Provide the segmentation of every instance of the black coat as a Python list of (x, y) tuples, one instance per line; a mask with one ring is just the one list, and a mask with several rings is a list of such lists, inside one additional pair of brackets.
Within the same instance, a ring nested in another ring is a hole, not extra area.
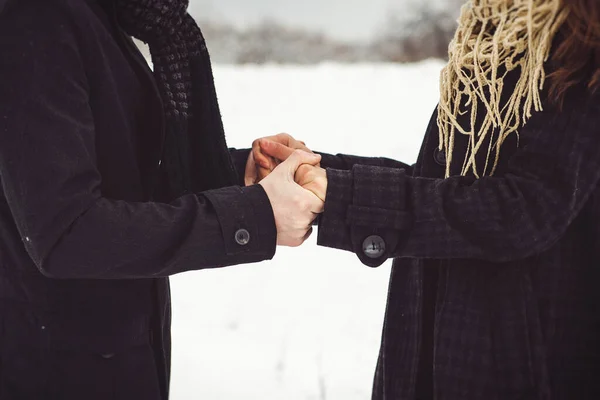
[[(329, 165), (327, 198), (319, 229), (318, 244), (355, 252), (363, 263), (375, 267), (394, 257), (380, 354), (372, 397), (377, 400), (437, 399), (441, 400), (600, 399), (600, 234), (600, 98), (580, 85), (570, 90), (562, 111), (548, 104), (521, 129), (518, 143), (515, 135), (504, 144), (496, 176), (479, 179), (458, 176), (465, 153), (455, 155), (450, 179), (444, 179), (445, 154), (437, 152), (439, 141), (435, 113), (430, 123), (415, 167), (390, 160), (326, 156), (322, 162)], [(457, 137), (456, 149), (466, 149), (465, 137)]]
[[(273, 257), (276, 244), (276, 231), (269, 200), (261, 187), (231, 187), (185, 195), (169, 204), (149, 201), (153, 182), (159, 168), (163, 135), (162, 105), (150, 71), (130, 39), (118, 27), (115, 19), (99, 0), (9, 0), (0, 14), (0, 346), (0, 400), (27, 399), (167, 399), (169, 375), (170, 302), (167, 276), (183, 271), (261, 261)], [(232, 151), (236, 164), (242, 169), (248, 151)], [(235, 234), (244, 228), (249, 233), (250, 243), (239, 245)]]

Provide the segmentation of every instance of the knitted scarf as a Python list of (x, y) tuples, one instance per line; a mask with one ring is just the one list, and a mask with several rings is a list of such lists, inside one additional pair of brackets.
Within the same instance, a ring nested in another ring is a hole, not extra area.
[[(532, 111), (542, 111), (540, 94), (545, 82), (544, 64), (547, 60), (554, 37), (567, 16), (567, 12), (561, 5), (561, 0), (472, 0), (463, 6), (458, 28), (449, 48), (449, 62), (442, 72), (440, 82), (440, 102), (438, 108), (438, 123), (440, 139), (440, 150), (446, 151), (446, 177), (449, 177), (456, 134), (467, 135), (469, 139), (461, 175), (473, 174), (478, 178), (485, 175), (493, 175), (498, 164), (501, 146), (509, 135), (516, 134), (532, 115)], [(504, 87), (504, 79), (513, 70), (519, 75), (516, 86)], [(477, 165), (476, 156), (480, 152), (486, 152), (485, 166)], [(458, 118), (466, 114), (470, 123), (466, 126), (460, 124)], [(484, 115), (482, 123), (475, 124), (478, 112)], [(500, 101), (504, 94), (507, 101)], [(504, 93), (505, 89), (511, 93)]]
[(187, 11), (188, 0), (115, 0), (118, 22), (128, 34), (141, 40), (149, 45), (154, 68), (154, 74), (163, 103), (166, 125), (161, 168), (166, 186), (163, 196), (171, 200), (185, 193), (232, 185), (236, 182), (236, 173), (226, 145), (223, 126), (216, 94), (209, 54), (201, 30)]

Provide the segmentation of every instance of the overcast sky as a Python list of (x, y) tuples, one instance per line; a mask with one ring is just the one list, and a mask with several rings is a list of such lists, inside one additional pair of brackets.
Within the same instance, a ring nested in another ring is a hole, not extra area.
[(268, 18), (293, 26), (321, 31), (337, 38), (355, 40), (367, 38), (374, 33), (385, 19), (385, 13), (389, 5), (397, 5), (406, 0), (190, 0), (190, 9), (193, 15), (199, 19), (207, 17), (230, 22), (242, 26), (255, 23)]

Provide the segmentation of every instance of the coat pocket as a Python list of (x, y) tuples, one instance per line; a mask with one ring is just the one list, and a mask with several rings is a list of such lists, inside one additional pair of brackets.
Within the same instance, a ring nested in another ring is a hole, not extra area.
[(75, 320), (57, 319), (50, 321), (49, 336), (51, 363), (53, 367), (52, 391), (59, 399), (113, 400), (126, 399), (158, 399), (159, 393), (158, 375), (150, 342), (148, 317), (143, 316), (122, 321), (107, 321), (100, 319), (85, 322), (80, 318)]
[(107, 353), (103, 354), (84, 352), (68, 352), (62, 351), (56, 353), (56, 371), (52, 385), (56, 398), (68, 400), (84, 399), (89, 400), (124, 400), (135, 399), (160, 400), (160, 393), (156, 366), (152, 349), (149, 344), (145, 344), (122, 350), (116, 353)]
[(541, 329), (540, 315), (530, 275), (530, 267), (521, 263), (512, 263), (499, 266), (497, 272), (490, 281), (488, 288), (490, 308), (491, 336), (493, 345), (497, 390), (501, 394), (500, 399), (521, 399), (547, 398), (542, 395), (548, 387), (544, 345)]
[(85, 324), (82, 317), (70, 322), (37, 314), (15, 304), (8, 304), (0, 315), (4, 328), (0, 343), (0, 363), (2, 370), (0, 377), (0, 399), (21, 400), (79, 400), (160, 399), (158, 376), (149, 339), (147, 318), (133, 319), (125, 322), (100, 325)]

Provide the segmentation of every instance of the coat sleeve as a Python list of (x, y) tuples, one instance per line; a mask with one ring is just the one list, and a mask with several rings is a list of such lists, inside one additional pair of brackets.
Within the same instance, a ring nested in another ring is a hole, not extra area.
[(374, 166), (399, 169), (403, 169), (408, 175), (412, 175), (413, 168), (414, 166), (392, 159), (381, 157), (364, 157), (352, 155), (340, 154), (333, 155), (319, 152), (322, 157), (321, 166), (324, 168), (328, 168), (340, 170), (351, 170), (356, 165)]
[[(184, 196), (169, 204), (146, 202), (128, 202), (104, 197), (100, 189), (102, 177), (96, 164), (94, 119), (90, 108), (88, 83), (71, 21), (48, 5), (40, 17), (35, 17), (41, 10), (16, 10), (1, 22), (0, 35), (0, 173), (3, 192), (26, 250), (41, 272), (51, 278), (119, 279), (166, 276), (188, 270), (255, 262), (271, 258), (275, 253), (276, 233), (272, 210), (267, 196), (259, 185), (247, 188), (232, 187)], [(250, 241), (245, 245), (238, 244), (235, 235), (240, 228), (250, 232)]]
[[(318, 244), (355, 252), (365, 265), (379, 266), (389, 257), (435, 258), (439, 259), (466, 258), (502, 262), (525, 258), (548, 249), (562, 236), (596, 188), (600, 177), (600, 103), (598, 98), (584, 90), (579, 90), (570, 96), (563, 113), (548, 106), (545, 112), (536, 113), (520, 133), (520, 147), (508, 162), (508, 171), (501, 176), (477, 179), (457, 176), (446, 179), (431, 179), (411, 176), (402, 168), (356, 165), (349, 171), (329, 169), (327, 173), (328, 183), (325, 211), (320, 220)], [(369, 237), (382, 240), (377, 252), (370, 251), (372, 257), (381, 253), (376, 259), (370, 258), (363, 249)]]
[[(399, 161), (381, 157), (375, 158), (341, 154), (334, 155), (320, 152), (318, 152), (322, 157), (321, 164), (323, 168), (328, 168), (344, 170), (349, 170), (355, 165), (369, 165), (404, 169), (408, 174), (412, 174), (413, 166), (404, 163)], [(231, 148), (230, 153), (237, 171), (239, 185), (245, 186), (245, 171), (246, 163), (250, 153), (251, 149), (239, 149)]]

